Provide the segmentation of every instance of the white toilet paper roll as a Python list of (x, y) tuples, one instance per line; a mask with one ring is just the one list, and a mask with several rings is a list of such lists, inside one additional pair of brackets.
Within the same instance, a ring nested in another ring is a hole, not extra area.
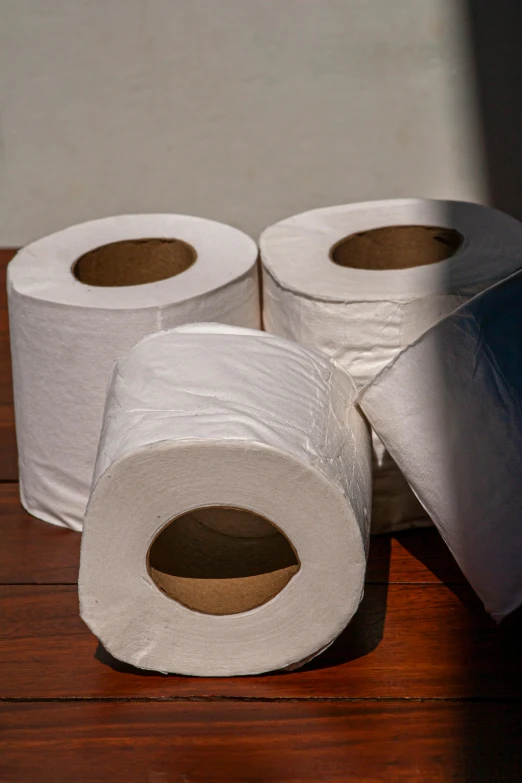
[(195, 320), (214, 320), (255, 328), (260, 324), (255, 242), (238, 230), (212, 221), (180, 215), (143, 215), (108, 218), (78, 225), (39, 240), (19, 252), (8, 267), (8, 288), (16, 418), (22, 503), (31, 514), (54, 524), (80, 529), (91, 484), (108, 378), (114, 361), (147, 333)]
[(432, 518), (466, 576), (492, 616), (498, 621), (522, 604), (522, 275), (518, 273), (476, 297), (434, 327), (408, 348), (361, 393), (360, 404)]
[(350, 376), (324, 354), (264, 333), (208, 324), (157, 333), (141, 341), (115, 368), (109, 389), (93, 487), (85, 519), (79, 584), (81, 616), (114, 657), (141, 668), (195, 675), (247, 675), (302, 663), (329, 645), (349, 622), (362, 597), (368, 543), (371, 494), (371, 451), (368, 424), (352, 403), (356, 390)]
[[(474, 204), (446, 201), (408, 199), (355, 204), (315, 210), (282, 221), (266, 229), (260, 240), (264, 289), (264, 325), (268, 331), (323, 350), (342, 364), (362, 388), (401, 351), (430, 327), (469, 298), (522, 266), (522, 224), (501, 212)], [(374, 434), (374, 485), (372, 531), (379, 532), (428, 523), (425, 513), (379, 439)]]

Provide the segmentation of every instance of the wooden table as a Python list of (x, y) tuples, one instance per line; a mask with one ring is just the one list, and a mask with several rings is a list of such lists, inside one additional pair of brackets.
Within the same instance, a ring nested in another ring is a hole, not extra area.
[[(0, 779), (2, 783), (112, 782), (185, 783), (300, 781), (466, 782), (522, 781), (522, 622), (514, 616), (497, 628), (488, 618), (434, 528), (373, 539), (364, 601), (353, 622), (328, 651), (298, 672), (242, 678), (202, 679), (139, 672), (110, 658), (79, 619), (76, 588), (80, 535), (30, 518), (19, 504), (4, 280), (0, 279), (0, 664)], [(13, 251), (0, 251), (1, 276)]]

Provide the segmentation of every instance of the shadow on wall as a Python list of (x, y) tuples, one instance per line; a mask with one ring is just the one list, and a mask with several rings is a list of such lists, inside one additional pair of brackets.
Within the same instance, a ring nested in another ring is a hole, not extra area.
[(484, 165), (491, 205), (522, 220), (522, 47), (521, 43), (522, 27), (522, 3), (518, 0), (464, 0), (468, 38), (470, 42), (475, 83), (484, 149)]

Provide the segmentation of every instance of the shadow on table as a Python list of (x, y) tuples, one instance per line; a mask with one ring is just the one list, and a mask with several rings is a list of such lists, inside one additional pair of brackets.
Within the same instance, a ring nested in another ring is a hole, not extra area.
[(459, 600), (469, 611), (478, 616), (488, 625), (495, 626), (487, 615), (480, 600), (471, 588), (469, 584), (438, 531), (434, 527), (429, 529), (405, 531), (398, 533), (395, 537), (402, 547), (417, 560), (442, 583), (457, 596)]
[(99, 641), (94, 656), (96, 660), (112, 669), (114, 671), (126, 674), (130, 674), (137, 675), (141, 677), (145, 677), (150, 676), (154, 677), (161, 676), (162, 673), (156, 671), (141, 669), (125, 663), (115, 658), (105, 649), (103, 645)]
[[(361, 605), (349, 625), (326, 651), (294, 673), (298, 675), (300, 671), (313, 671), (340, 665), (364, 656), (376, 649), (383, 637), (387, 600), (391, 544), (391, 538), (387, 536), (372, 537), (369, 556), (368, 570), (371, 580), (365, 587), (365, 592)], [(95, 654), (96, 660), (117, 672), (142, 676), (158, 676), (158, 672), (139, 669), (116, 659), (99, 642)], [(267, 673), (271, 675), (286, 676), (290, 673), (282, 671)]]
[[(455, 678), (459, 678), (467, 694), (457, 752), (454, 759), (454, 776), (450, 779), (470, 783), (511, 783), (522, 780), (522, 745), (519, 728), (522, 708), (522, 607), (498, 625), (487, 615), (481, 602), (466, 580), (438, 532), (434, 529), (423, 531), (407, 531), (396, 536), (401, 545), (447, 587), (464, 606), (469, 616), (469, 626), (456, 636), (455, 643), (461, 647), (462, 667), (455, 669)], [(431, 537), (430, 547), (421, 539)], [(441, 627), (440, 633), (447, 636), (447, 630)]]
[(313, 671), (341, 665), (365, 656), (375, 650), (382, 641), (386, 614), (391, 551), (391, 537), (386, 535), (372, 537), (371, 540), (364, 597), (356, 613), (348, 626), (327, 650), (304, 666), (300, 671)]
[[(467, 705), (462, 730), (462, 773), (459, 779), (466, 783), (522, 781), (522, 743), (519, 729), (522, 714), (522, 609), (514, 613), (497, 626), (488, 618), (479, 601), (466, 584), (447, 583), (471, 613), (470, 647), (463, 651), (461, 677), (466, 680), (470, 694), (499, 700), (487, 708), (488, 721), (484, 719), (486, 710), (480, 715), (479, 705), (470, 700)], [(522, 28), (522, 3), (518, 0), (495, 2), (488, 0), (462, 0), (478, 106), (478, 114), (483, 143), (483, 154), (490, 204), (522, 220), (522, 144), (520, 138), (522, 123), (522, 48), (520, 44), (520, 32)], [(482, 668), (477, 661), (480, 657), (484, 662)]]

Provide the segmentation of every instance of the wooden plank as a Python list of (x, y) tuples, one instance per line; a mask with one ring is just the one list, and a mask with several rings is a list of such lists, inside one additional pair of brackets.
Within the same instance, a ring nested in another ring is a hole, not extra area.
[(7, 265), (16, 252), (14, 249), (0, 249), (0, 403), (12, 402), (11, 369), (9, 346), (8, 316), (7, 307), (6, 276)]
[(11, 360), (9, 346), (8, 320), (6, 286), (6, 271), (7, 263), (15, 253), (16, 249), (0, 249), (0, 480), (13, 480), (17, 478), (18, 472), (16, 441), (14, 425), (12, 380), (11, 369)]
[(13, 395), (11, 375), (11, 360), (9, 344), (9, 336), (6, 331), (0, 331), (0, 405), (6, 406), (13, 404)]
[(6, 405), (0, 404), (0, 481), (16, 481), (18, 478), (18, 460), (14, 416), (14, 412), (12, 404)]
[[(77, 577), (80, 543), (80, 535), (73, 531), (53, 526), (32, 517), (21, 507), (18, 496), (18, 484), (0, 484), (0, 534), (3, 544), (0, 548), (0, 584), (51, 584), (76, 583)], [(432, 529), (403, 532), (395, 538), (388, 536), (377, 536), (372, 539), (366, 580), (370, 583), (438, 583), (442, 581), (454, 583), (465, 583), (464, 578), (436, 530)]]
[(370, 583), (417, 583), (436, 584), (442, 582), (448, 584), (468, 584), (466, 580), (436, 528), (432, 527), (401, 532), (392, 536), (386, 535), (372, 536), (366, 581)]
[(20, 505), (18, 482), (9, 484), (0, 484), (0, 536), (2, 543), (0, 550), (0, 584), (46, 583), (63, 584), (73, 584), (77, 582), (81, 537), (77, 532), (45, 523), (30, 516)]
[(7, 309), (6, 280), (6, 270), (8, 262), (12, 259), (19, 248), (0, 248), (0, 311)]
[[(410, 531), (398, 536), (396, 541), (387, 536), (375, 537), (372, 542), (367, 578), (369, 582), (406, 581), (436, 582), (441, 581), (465, 582), (464, 578), (435, 529)], [(22, 544), (24, 548), (24, 568), (17, 571), (18, 576), (10, 571), (7, 577), (0, 554), (0, 582), (40, 582), (47, 581), (51, 583), (67, 581), (71, 578), (71, 559), (67, 560), (66, 568), (70, 574), (65, 579), (61, 569), (55, 570), (58, 560), (52, 553), (59, 539), (64, 545), (58, 545), (60, 554), (65, 555), (67, 549), (66, 536), (49, 535), (49, 553), (51, 557), (47, 570), (48, 576), (44, 573), (46, 560), (41, 557), (41, 548), (44, 544), (43, 529), (38, 522), (30, 523), (28, 515), (20, 508), (18, 520), (12, 502), (8, 500), (9, 506), (7, 523), (11, 529), (13, 525), (21, 524), (21, 531), (14, 531), (11, 542), (15, 549), (14, 556)], [(12, 402), (11, 364), (10, 360), (5, 275), (7, 264), (17, 249), (0, 249), (0, 481), (12, 481), (18, 478), (17, 450)], [(0, 525), (2, 529), (5, 521), (0, 487)], [(69, 538), (72, 554), (76, 555), (77, 545)], [(28, 533), (33, 537), (33, 546), (28, 540)], [(33, 567), (37, 564), (37, 569), (33, 574)]]
[(348, 628), (326, 652), (297, 672), (243, 678), (213, 679), (182, 677), (140, 672), (111, 659), (84, 625), (78, 616), (78, 598), (75, 586), (19, 586), (0, 587), (0, 698), (154, 697), (191, 696), (286, 698), (350, 697), (363, 698), (458, 698), (471, 697), (522, 698), (522, 638), (520, 621), (496, 627), (483, 612), (470, 588), (459, 584), (458, 594), (444, 585), (368, 585), (362, 606)]
[(101, 783), (124, 780), (128, 783), (267, 783), (273, 782), (314, 783), (323, 780), (333, 783), (497, 783), (512, 783), (521, 779), (520, 704), (404, 703), (319, 703), (310, 701), (297, 703), (57, 703), (0, 705), (0, 720), (3, 725), (0, 768), (4, 783), (70, 783)]

